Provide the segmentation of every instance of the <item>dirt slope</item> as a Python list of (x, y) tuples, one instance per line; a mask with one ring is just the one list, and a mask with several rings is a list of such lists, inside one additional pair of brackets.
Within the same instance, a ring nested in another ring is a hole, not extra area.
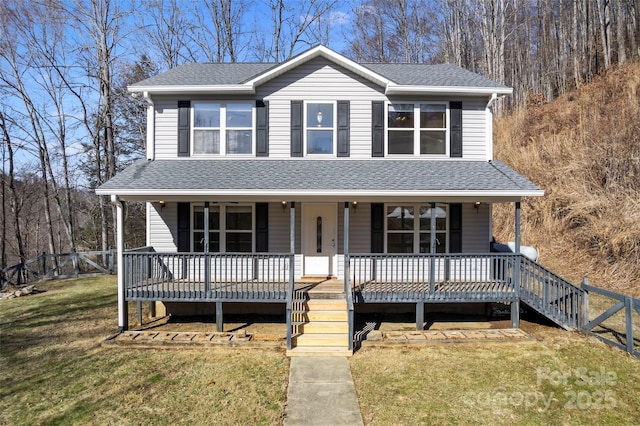
[[(541, 254), (541, 262), (578, 284), (584, 275), (588, 275), (592, 284), (638, 295), (640, 291), (640, 64), (636, 63), (612, 69), (592, 82), (547, 104), (527, 107), (496, 120), (494, 127), (495, 158), (505, 162), (545, 190), (545, 197), (525, 200), (523, 204), (523, 244), (536, 246)], [(496, 238), (500, 241), (513, 240), (513, 205), (505, 204), (494, 208)]]

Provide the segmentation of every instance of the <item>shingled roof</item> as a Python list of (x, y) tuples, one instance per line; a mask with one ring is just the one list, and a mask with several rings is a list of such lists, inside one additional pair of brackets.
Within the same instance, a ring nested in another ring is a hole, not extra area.
[(323, 46), (317, 46), (289, 60), (279, 64), (273, 63), (195, 63), (182, 65), (166, 72), (131, 85), (130, 90), (144, 90), (148, 88), (160, 89), (170, 87), (206, 87), (237, 86), (259, 84), (266, 75), (276, 76), (290, 68), (310, 60), (321, 57), (371, 79), (379, 84), (384, 85), (388, 82), (401, 86), (430, 87), (469, 88), (495, 89), (499, 91), (511, 91), (508, 87), (457, 66), (449, 64), (438, 64), (366, 63), (359, 64)]
[(220, 194), (257, 194), (267, 196), (271, 194), (337, 194), (348, 195), (369, 194), (413, 194), (423, 196), (440, 192), (462, 197), (466, 192), (477, 195), (483, 193), (510, 196), (542, 195), (542, 191), (535, 185), (501, 162), (455, 161), (380, 160), (330, 159), (323, 160), (301, 159), (253, 159), (210, 159), (140, 160), (127, 168), (98, 189), (97, 194), (136, 195), (154, 194), (175, 195), (185, 195), (190, 192), (213, 195)]

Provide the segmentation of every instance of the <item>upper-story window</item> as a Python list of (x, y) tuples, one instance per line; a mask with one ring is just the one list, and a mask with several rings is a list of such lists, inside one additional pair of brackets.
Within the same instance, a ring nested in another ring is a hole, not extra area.
[(192, 154), (197, 155), (225, 155), (244, 154), (249, 155), (253, 153), (253, 103), (231, 102), (226, 103), (203, 101), (198, 101), (193, 103), (192, 111), (193, 115), (193, 141)]
[(306, 154), (317, 154), (334, 155), (335, 135), (334, 103), (306, 103), (306, 118), (305, 122), (306, 128)]
[(387, 154), (418, 155), (447, 155), (448, 145), (447, 105), (443, 103), (392, 103), (388, 105), (387, 134)]

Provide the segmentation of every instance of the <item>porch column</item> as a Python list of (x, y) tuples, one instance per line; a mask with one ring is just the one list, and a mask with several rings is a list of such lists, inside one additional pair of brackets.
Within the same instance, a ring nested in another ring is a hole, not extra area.
[(345, 288), (347, 288), (348, 281), (350, 276), (349, 266), (349, 234), (350, 220), (349, 213), (350, 215), (349, 201), (344, 202), (344, 222), (343, 226), (344, 228), (343, 232), (344, 258), (344, 276)]
[(520, 324), (519, 309), (520, 311), (520, 279), (521, 261), (520, 256), (521, 246), (521, 204), (518, 200), (515, 204), (515, 248), (514, 248), (516, 259), (514, 270), (514, 277), (513, 282), (515, 295), (514, 296), (514, 301), (511, 302), (511, 324), (512, 328), (519, 328)]
[(112, 201), (116, 206), (116, 219), (117, 237), (116, 241), (117, 259), (117, 268), (118, 320), (118, 334), (128, 330), (128, 304), (125, 297), (126, 295), (125, 269), (124, 260), (124, 202), (117, 198), (117, 196), (112, 196)]
[(349, 250), (350, 208), (348, 201), (344, 203), (344, 217), (343, 234), (344, 242), (343, 240), (344, 252), (344, 282), (345, 296), (347, 301), (348, 315), (348, 346), (349, 350), (353, 350), (353, 341), (354, 327), (352, 303), (348, 303), (351, 299), (350, 270)]
[[(291, 256), (289, 268), (289, 288), (294, 290), (295, 272), (295, 202), (291, 201), (290, 204), (290, 250)], [(286, 312), (286, 344), (287, 350), (292, 349), (292, 301), (288, 296)], [(291, 299), (293, 296), (291, 293)]]

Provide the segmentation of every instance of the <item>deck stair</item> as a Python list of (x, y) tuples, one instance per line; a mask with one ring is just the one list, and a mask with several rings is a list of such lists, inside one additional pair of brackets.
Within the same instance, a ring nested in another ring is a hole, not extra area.
[(349, 334), (347, 303), (342, 280), (328, 279), (306, 290), (297, 292), (294, 299), (292, 317), (292, 349), (287, 351), (287, 356), (350, 356), (354, 353), (348, 349), (349, 341)]

